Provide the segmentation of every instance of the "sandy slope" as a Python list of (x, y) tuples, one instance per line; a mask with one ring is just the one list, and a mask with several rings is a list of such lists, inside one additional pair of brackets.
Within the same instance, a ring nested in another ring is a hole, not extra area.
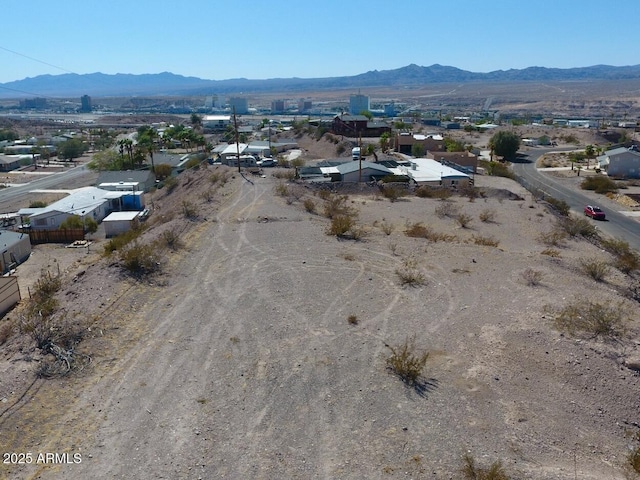
[[(459, 478), (460, 456), (468, 450), (481, 464), (500, 459), (515, 478), (545, 479), (607, 479), (624, 478), (621, 468), (637, 423), (639, 377), (615, 361), (622, 346), (569, 338), (554, 330), (544, 306), (560, 306), (597, 286), (576, 270), (580, 258), (606, 255), (586, 242), (570, 241), (556, 260), (539, 253), (545, 248), (536, 238), (551, 227), (554, 218), (511, 181), (507, 185), (525, 199), (509, 200), (503, 195), (469, 202), (465, 197), (452, 200), (474, 219), (469, 230), (432, 214), (439, 200), (412, 198), (392, 204), (366, 195), (350, 197), (370, 235), (362, 242), (339, 241), (324, 234), (328, 220), (306, 213), (299, 204), (289, 205), (273, 194), (275, 178), (254, 178), (254, 185), (237, 177), (232, 184), (234, 191), (208, 220), (189, 234), (188, 247), (172, 260), (164, 285), (128, 286), (106, 318), (119, 326), (102, 340), (109, 348), (95, 354), (95, 370), (69, 384), (78, 394), (64, 396), (68, 410), (32, 428), (43, 433), (38, 449), (82, 452), (81, 464), (7, 469), (9, 478), (80, 479), (93, 478), (265, 478)], [(414, 334), (418, 345), (431, 351), (424, 394), (407, 387), (385, 370), (386, 344), (395, 345)], [(402, 234), (407, 221), (423, 221), (458, 238), (455, 242), (431, 243)], [(401, 287), (394, 272), (406, 257), (413, 257), (427, 277), (427, 285), (417, 288)], [(625, 282), (619, 274), (597, 289), (602, 301), (620, 301), (614, 286)], [(529, 266), (544, 272), (541, 286), (526, 286), (520, 274)], [(473, 235), (494, 236), (500, 248), (467, 244)], [(481, 223), (478, 214), (488, 208), (496, 211), (496, 223)], [(57, 386), (50, 381), (34, 399), (50, 399)], [(389, 237), (372, 225), (383, 220), (395, 224)], [(358, 326), (347, 323), (348, 315), (357, 315)], [(627, 351), (638, 345), (625, 341)]]

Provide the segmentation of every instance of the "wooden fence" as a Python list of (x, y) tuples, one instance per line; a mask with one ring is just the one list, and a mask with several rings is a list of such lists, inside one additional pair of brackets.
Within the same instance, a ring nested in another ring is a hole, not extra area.
[(45, 243), (71, 243), (77, 240), (84, 240), (84, 233), (83, 229), (67, 229), (63, 230), (30, 230), (27, 232), (29, 235), (31, 244), (33, 245)]

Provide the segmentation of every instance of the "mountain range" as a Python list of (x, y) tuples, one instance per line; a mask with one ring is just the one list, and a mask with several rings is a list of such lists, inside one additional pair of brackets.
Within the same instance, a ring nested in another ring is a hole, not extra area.
[(376, 70), (353, 76), (318, 78), (292, 78), (208, 80), (195, 77), (188, 77), (167, 72), (155, 74), (105, 74), (101, 73), (79, 74), (43, 75), (0, 84), (0, 98), (49, 97), (76, 97), (87, 94), (93, 97), (120, 96), (192, 96), (217, 94), (287, 92), (298, 92), (345, 88), (388, 87), (403, 87), (435, 83), (471, 83), (582, 81), (640, 79), (640, 65), (628, 66), (617, 66), (599, 65), (567, 69), (538, 67), (492, 71), (487, 73), (470, 72), (453, 67), (440, 65), (422, 66), (412, 64), (398, 69)]

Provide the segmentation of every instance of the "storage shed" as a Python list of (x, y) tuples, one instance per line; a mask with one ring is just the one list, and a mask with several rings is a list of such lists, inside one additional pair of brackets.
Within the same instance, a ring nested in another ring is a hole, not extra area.
[(28, 234), (15, 232), (4, 230), (0, 230), (0, 247), (1, 251), (0, 260), (0, 270), (2, 274), (6, 273), (29, 258), (31, 251), (31, 243)]
[(105, 231), (106, 238), (110, 238), (128, 231), (132, 228), (137, 220), (137, 218), (140, 213), (139, 211), (123, 211), (121, 212), (114, 212), (103, 219), (103, 223)]

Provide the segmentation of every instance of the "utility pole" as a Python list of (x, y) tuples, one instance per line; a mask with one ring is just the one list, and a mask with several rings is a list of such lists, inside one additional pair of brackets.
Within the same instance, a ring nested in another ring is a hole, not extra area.
[(359, 149), (359, 183), (363, 182), (362, 181), (362, 147), (361, 132), (359, 132), (359, 143), (358, 141)]
[(241, 173), (240, 161), (239, 140), (239, 135), (237, 123), (236, 112), (235, 105), (233, 108), (234, 130), (235, 128), (235, 139), (237, 152), (237, 156), (238, 172)]

